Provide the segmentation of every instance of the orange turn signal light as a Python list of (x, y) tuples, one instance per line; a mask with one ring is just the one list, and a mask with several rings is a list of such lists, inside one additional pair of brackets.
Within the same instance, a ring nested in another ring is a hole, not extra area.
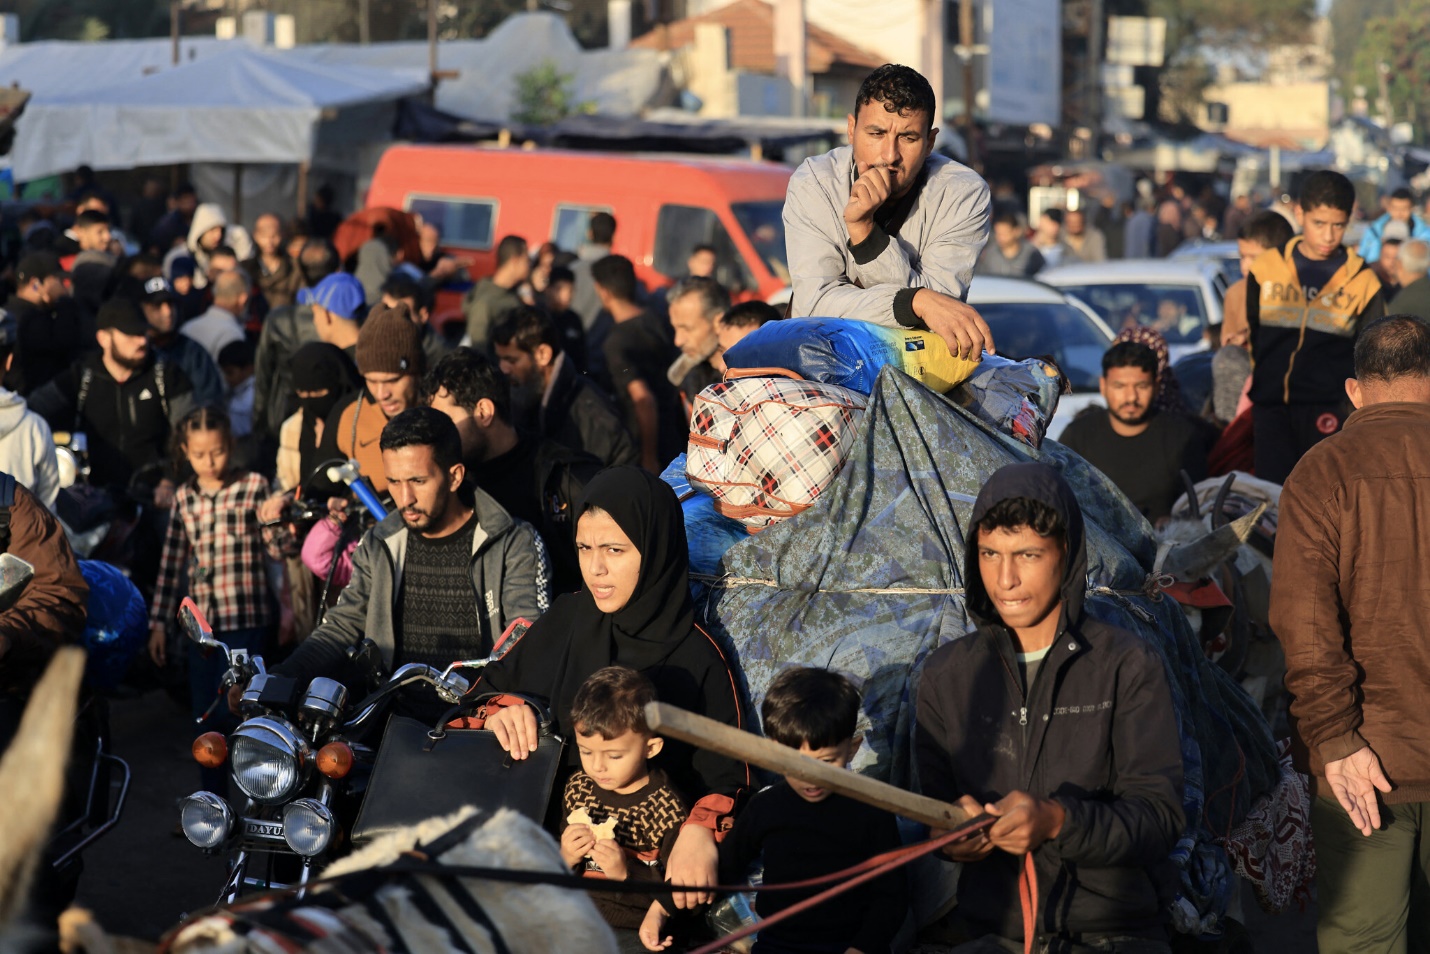
[(339, 779), (346, 777), (353, 767), (354, 757), (352, 750), (345, 742), (332, 742), (323, 746), (318, 752), (316, 758), (316, 766), (319, 772), (328, 778)]
[(218, 768), (224, 764), (228, 756), (228, 750), (226, 740), (223, 734), (215, 731), (211, 731), (198, 736), (192, 744), (191, 751), (194, 758), (203, 768)]

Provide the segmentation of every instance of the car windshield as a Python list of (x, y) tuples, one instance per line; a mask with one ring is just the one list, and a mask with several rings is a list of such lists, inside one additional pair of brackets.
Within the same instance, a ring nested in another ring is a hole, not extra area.
[(790, 283), (790, 276), (786, 256), (784, 227), (782, 218), (783, 202), (779, 200), (757, 202), (733, 203), (731, 207), (736, 218), (756, 251), (774, 277), (783, 282)]
[(1058, 285), (1062, 291), (1080, 299), (1100, 315), (1115, 332), (1138, 325), (1150, 327), (1161, 333), (1170, 345), (1198, 344), (1201, 340), (1207, 319), (1199, 286), (1184, 284), (1121, 284)]
[(1065, 374), (1075, 391), (1096, 393), (1101, 372), (1101, 358), (1111, 344), (1111, 338), (1084, 313), (1073, 305), (1057, 303), (978, 303), (973, 305), (989, 325), (999, 354), (1011, 358), (1050, 358)]

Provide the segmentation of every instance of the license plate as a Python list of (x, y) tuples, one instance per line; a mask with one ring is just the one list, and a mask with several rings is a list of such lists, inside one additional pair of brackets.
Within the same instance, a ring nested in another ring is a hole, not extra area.
[(281, 822), (270, 822), (244, 818), (244, 835), (265, 838), (283, 838), (283, 827)]

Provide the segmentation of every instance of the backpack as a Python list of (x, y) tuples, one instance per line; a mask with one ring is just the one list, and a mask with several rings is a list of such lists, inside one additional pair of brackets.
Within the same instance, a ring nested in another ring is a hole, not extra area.
[(868, 398), (848, 388), (804, 380), (788, 370), (767, 369), (728, 370), (724, 380), (703, 390), (695, 399), (691, 420), (686, 473), (692, 487), (714, 497), (716, 511), (756, 531), (807, 509), (837, 475), (849, 453)]

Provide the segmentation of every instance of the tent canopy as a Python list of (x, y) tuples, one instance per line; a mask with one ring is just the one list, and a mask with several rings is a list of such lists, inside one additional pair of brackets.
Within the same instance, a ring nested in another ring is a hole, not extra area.
[(20, 120), (12, 162), (16, 179), (26, 180), (61, 172), (86, 164), (100, 170), (192, 162), (263, 163), (299, 163), (312, 159), (318, 125), (329, 111), (394, 100), (422, 92), (427, 86), (421, 79), (387, 70), (312, 63), (259, 50), (242, 43), (230, 43), (223, 49), (128, 82), (36, 97)]

